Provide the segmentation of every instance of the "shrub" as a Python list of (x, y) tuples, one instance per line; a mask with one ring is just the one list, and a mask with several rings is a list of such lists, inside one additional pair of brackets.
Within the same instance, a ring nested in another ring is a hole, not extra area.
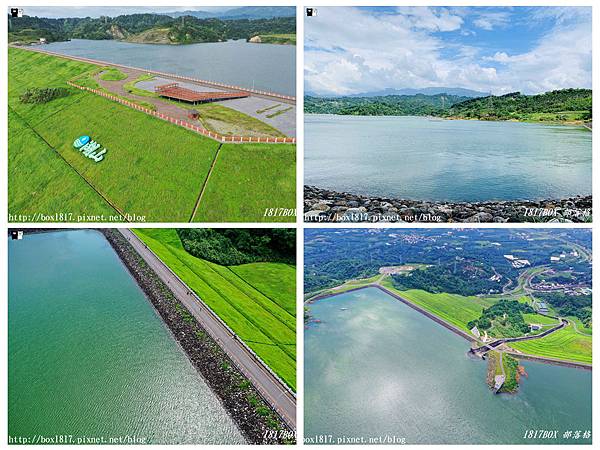
[(27, 103), (40, 104), (49, 102), (55, 99), (68, 96), (70, 93), (68, 89), (64, 88), (28, 88), (20, 97), (20, 101), (23, 103)]

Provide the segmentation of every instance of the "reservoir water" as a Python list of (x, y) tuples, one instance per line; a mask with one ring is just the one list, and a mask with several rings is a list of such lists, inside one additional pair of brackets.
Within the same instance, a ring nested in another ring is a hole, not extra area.
[(225, 42), (182, 45), (140, 44), (109, 40), (88, 40), (75, 39), (65, 42), (56, 42), (45, 45), (44, 49), (62, 54), (101, 60), (103, 61), (186, 76), (288, 95), (295, 96), (296, 80), (295, 76), (296, 58), (296, 47), (292, 45), (258, 44), (249, 43), (244, 40), (232, 40)]
[(21, 240), (9, 240), (9, 249), (9, 359), (9, 433), (11, 437), (53, 436), (63, 434), (93, 438), (138, 437), (149, 443), (230, 444), (245, 443), (244, 438), (220, 402), (194, 368), (103, 235), (96, 231), (80, 230), (27, 235)]
[(335, 190), (370, 196), (380, 196), (413, 200), (436, 201), (536, 200), (591, 194), (592, 184), (592, 133), (582, 127), (510, 122), (494, 122), (459, 120), (440, 120), (423, 117), (363, 117), (320, 115), (305, 115), (305, 184)]
[(467, 357), (468, 342), (416, 311), (376, 288), (368, 288), (320, 300), (310, 306), (311, 315), (322, 322), (309, 326), (305, 333), (305, 437), (332, 435), (335, 443), (341, 437), (389, 438), (406, 439), (406, 443), (451, 444), (591, 443), (591, 439), (539, 441), (532, 442), (522, 438), (528, 429), (558, 430), (560, 435), (567, 430), (591, 430), (592, 376), (590, 371), (531, 362), (522, 362), (530, 377), (523, 381), (517, 395), (494, 395), (485, 383), (487, 362)]

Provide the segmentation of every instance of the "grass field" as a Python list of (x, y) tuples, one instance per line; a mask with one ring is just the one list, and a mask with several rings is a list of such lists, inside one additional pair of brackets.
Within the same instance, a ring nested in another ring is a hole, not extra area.
[(423, 308), (462, 330), (469, 332), (467, 325), (469, 321), (477, 319), (481, 316), (482, 310), (490, 306), (498, 300), (494, 299), (477, 297), (467, 297), (459, 295), (446, 293), (434, 294), (421, 290), (415, 290), (399, 291), (393, 287), (389, 280), (385, 280), (382, 284), (391, 291), (396, 292), (404, 298)]
[(222, 105), (213, 103), (212, 102), (193, 106), (199, 112), (202, 124), (208, 129), (223, 135), (237, 135), (264, 137), (285, 137), (285, 135), (275, 128), (262, 121), (231, 108), (226, 107)]
[(119, 70), (115, 68), (109, 68), (107, 69), (101, 73), (100, 78), (103, 80), (110, 81), (114, 81), (123, 80), (127, 78), (127, 75)]
[(522, 314), (523, 317), (526, 323), (531, 324), (539, 324), (543, 325), (550, 324), (558, 325), (559, 322), (557, 320), (550, 317), (544, 316), (540, 314)]
[(536, 340), (510, 343), (510, 347), (521, 352), (534, 355), (588, 363), (592, 363), (592, 335), (587, 336), (577, 333), (571, 323), (569, 326), (545, 337)]
[[(29, 87), (66, 87), (66, 81), (90, 71), (97, 70), (97, 66), (10, 47), (9, 54), (9, 210), (12, 218), (24, 217), (23, 222), (37, 214), (71, 214), (60, 221), (76, 221), (80, 215), (118, 215), (104, 197), (121, 212), (138, 216), (139, 220), (185, 222), (189, 220), (219, 145), (217, 142), (96, 95), (71, 88), (70, 95), (41, 104), (23, 104), (18, 97)], [(280, 218), (264, 216), (265, 208), (278, 206), (292, 209), (295, 204), (295, 145), (225, 145), (208, 183), (196, 220), (278, 222)], [(109, 150), (102, 163), (95, 163), (73, 149), (72, 142), (85, 133)], [(114, 219), (105, 217), (86, 221), (110, 221)]]
[(263, 35), (259, 35), (261, 43), (272, 44), (279, 44), (296, 45), (296, 34), (265, 34)]
[(295, 305), (295, 268), (286, 264), (274, 263), (254, 263), (231, 267), (221, 266), (192, 256), (184, 250), (174, 229), (138, 229), (134, 232), (223, 320), (251, 348), (291, 387), (295, 390), (296, 360)]
[(251, 217), (258, 222), (288, 222), (295, 221), (295, 215), (281, 215), (274, 217), (264, 214), (270, 208), (293, 208), (295, 204), (295, 147), (286, 145), (276, 146), (265, 144), (224, 144), (221, 150), (194, 221), (199, 222), (244, 221), (244, 217)]

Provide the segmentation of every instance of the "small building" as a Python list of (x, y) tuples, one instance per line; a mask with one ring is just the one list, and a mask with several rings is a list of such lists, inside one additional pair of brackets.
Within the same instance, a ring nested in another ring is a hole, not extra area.
[(47, 39), (45, 38), (40, 38), (39, 41), (40, 44), (47, 44)]
[(549, 311), (546, 304), (543, 302), (539, 302), (538, 305), (538, 311), (539, 313), (543, 313), (545, 314), (549, 312)]
[(541, 329), (542, 327), (542, 325), (540, 324), (529, 324), (530, 328), (530, 331), (536, 331)]
[(550, 259), (551, 262), (555, 262), (560, 261), (560, 257), (555, 256), (551, 256)]
[(473, 335), (474, 335), (478, 338), (482, 337), (476, 325), (470, 330)]

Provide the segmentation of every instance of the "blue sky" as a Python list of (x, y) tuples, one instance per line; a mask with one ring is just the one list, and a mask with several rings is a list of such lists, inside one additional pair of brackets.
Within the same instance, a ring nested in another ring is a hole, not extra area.
[(317, 17), (305, 17), (305, 82), (307, 91), (323, 95), (345, 95), (391, 88), (460, 87), (498, 94), (519, 91), (529, 94), (570, 87), (591, 87), (591, 7), (379, 7), (357, 8), (319, 7)]

